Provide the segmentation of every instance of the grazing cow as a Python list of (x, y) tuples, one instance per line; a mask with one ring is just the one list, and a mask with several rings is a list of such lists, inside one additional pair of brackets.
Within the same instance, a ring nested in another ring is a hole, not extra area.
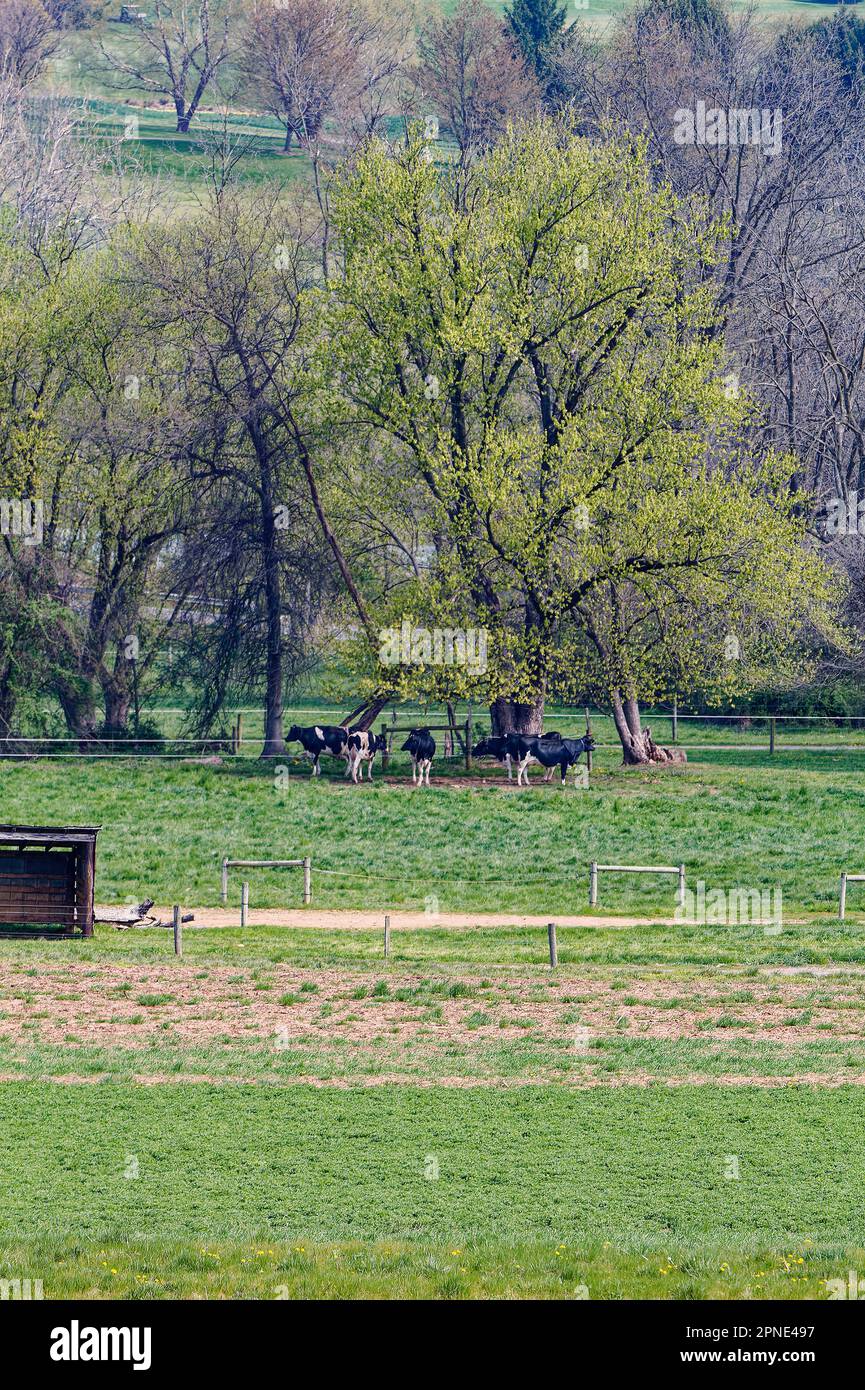
[(429, 786), (431, 762), (435, 754), (436, 748), (435, 740), (428, 728), (418, 728), (411, 731), (407, 740), (402, 746), (403, 751), (408, 751), (412, 762), (412, 781), (418, 786), (424, 785), (424, 774), (426, 778), (426, 785)]
[(590, 734), (576, 739), (566, 738), (549, 739), (543, 738), (525, 738), (520, 740), (521, 744), (518, 759), (518, 783), (529, 784), (528, 771), (528, 764), (533, 761), (547, 769), (544, 780), (549, 781), (556, 766), (560, 768), (562, 786), (565, 786), (567, 768), (573, 766), (576, 785), (577, 771), (576, 765), (583, 752), (589, 753), (594, 750), (595, 744)]
[[(491, 736), (480, 740), (472, 750), (472, 755), (478, 757), (493, 757), (508, 768), (508, 781), (512, 780), (512, 759), (519, 761), (521, 744), (535, 742), (539, 736), (523, 736), (513, 733), (503, 736)], [(539, 737), (546, 742), (554, 742), (560, 740), (561, 736), (557, 731), (552, 731)]]
[(353, 782), (358, 783), (358, 771), (360, 767), (360, 780), (363, 780), (362, 767), (363, 762), (368, 762), (368, 780), (371, 780), (373, 764), (376, 754), (387, 750), (387, 741), (386, 736), (381, 734), (377, 735), (371, 731), (351, 731), (348, 736), (348, 753), (351, 775)]
[(472, 749), (472, 756), (477, 758), (492, 757), (507, 767), (508, 779), (512, 779), (510, 755), (507, 748), (508, 738), (504, 736), (490, 736), (481, 739)]
[(322, 726), (300, 727), (292, 724), (286, 737), (288, 742), (299, 741), (306, 756), (312, 759), (312, 776), (320, 775), (320, 757), (322, 753), (346, 759), (346, 776), (349, 770), (349, 754), (348, 750), (349, 732), (346, 728), (339, 726)]

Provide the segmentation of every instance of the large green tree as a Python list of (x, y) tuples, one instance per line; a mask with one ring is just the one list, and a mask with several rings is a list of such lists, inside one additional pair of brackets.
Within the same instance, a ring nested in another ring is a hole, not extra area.
[[(719, 230), (649, 177), (641, 146), (622, 142), (590, 143), (547, 119), (508, 132), (496, 148), (459, 175), (430, 163), (420, 134), (396, 151), (376, 143), (344, 178), (333, 205), (344, 268), (324, 291), (325, 342), (320, 371), (329, 382), (334, 419), (373, 434), (356, 461), (359, 490), (373, 496), (397, 535), (410, 524), (424, 539), (425, 565), (408, 564), (380, 612), (383, 621), (484, 629), (488, 670), (460, 675), (490, 700), (495, 728), (537, 731), (548, 694), (601, 686), (613, 707), (626, 761), (645, 761), (652, 753), (639, 720), (639, 696), (657, 691), (659, 669), (673, 667), (684, 684), (711, 676), (728, 685), (729, 636), (741, 652), (789, 652), (803, 622), (825, 626), (831, 602), (825, 569), (809, 555), (785, 489), (791, 461), (752, 457), (743, 440), (748, 403), (728, 380), (707, 273)], [(431, 678), (422, 647), (403, 664), (402, 684), (420, 687)], [(394, 681), (387, 661), (378, 677)]]

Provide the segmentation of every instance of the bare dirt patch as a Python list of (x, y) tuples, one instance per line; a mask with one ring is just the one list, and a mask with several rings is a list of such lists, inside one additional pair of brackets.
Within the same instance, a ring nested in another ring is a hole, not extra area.
[(517, 971), (437, 976), (408, 971), (388, 972), (379, 979), (367, 972), (338, 969), (310, 970), (279, 964), (257, 969), (172, 961), (163, 965), (100, 964), (48, 966), (26, 975), (0, 962), (0, 1040), (18, 1047), (29, 1043), (146, 1048), (165, 1043), (198, 1048), (233, 1042), (255, 1047), (304, 1045), (318, 1050), (347, 1043), (364, 1050), (386, 1043), (412, 1044), (419, 1062), (426, 1053), (455, 1047), (469, 1053), (520, 1037), (561, 1046), (617, 1036), (668, 1041), (695, 1038), (729, 1044), (740, 1038), (791, 1045), (821, 1040), (865, 1042), (865, 996), (855, 975), (825, 983), (813, 975), (762, 975), (756, 979), (643, 977), (624, 982), (599, 976), (522, 975)]

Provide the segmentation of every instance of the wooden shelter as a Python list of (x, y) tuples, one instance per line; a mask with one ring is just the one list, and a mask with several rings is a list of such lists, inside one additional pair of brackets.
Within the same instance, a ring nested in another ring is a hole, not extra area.
[(93, 935), (96, 838), (100, 827), (72, 827), (0, 825), (0, 936), (89, 936)]

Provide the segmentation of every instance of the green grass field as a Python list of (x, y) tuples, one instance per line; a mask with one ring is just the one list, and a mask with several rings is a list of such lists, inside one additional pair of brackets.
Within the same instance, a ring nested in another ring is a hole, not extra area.
[[(370, 786), (346, 787), (337, 770), (314, 783), (299, 765), (283, 791), (256, 761), (36, 760), (0, 764), (4, 821), (102, 823), (96, 880), (99, 901), (156, 899), (202, 909), (218, 903), (221, 855), (312, 854), (315, 890), (308, 928), (257, 924), (256, 908), (299, 903), (298, 878), (256, 873), (250, 927), (186, 928), (182, 960), (173, 955), (169, 931), (98, 928), (93, 941), (0, 941), (0, 1279), (41, 1279), (46, 1297), (316, 1297), (827, 1298), (827, 1282), (863, 1266), (861, 1133), (865, 1107), (865, 906), (851, 889), (849, 921), (834, 918), (839, 867), (857, 868), (864, 754), (855, 751), (764, 753), (744, 745), (738, 753), (708, 748), (682, 769), (627, 772), (603, 749), (589, 789), (510, 789), (497, 767), (471, 786), (455, 776), (416, 792), (400, 759)], [(681, 859), (711, 886), (779, 884), (785, 900), (782, 926), (675, 922), (672, 883), (601, 879), (602, 925), (559, 929), (559, 969), (549, 969), (544, 928), (471, 927), (471, 911), (587, 912), (586, 862), (594, 855), (631, 862)], [(423, 907), (432, 894), (440, 911), (468, 911), (466, 927), (395, 931), (387, 961), (379, 930), (323, 930), (313, 914), (323, 907)], [(615, 914), (646, 914), (643, 926)]]
[[(503, 769), (482, 763), (472, 785), (445, 779), (423, 791), (412, 788), (405, 754), (361, 788), (345, 783), (340, 762), (314, 782), (302, 760), (290, 763), (287, 781), (270, 766), (245, 758), (210, 767), (197, 762), (138, 759), (5, 761), (0, 767), (0, 793), (6, 822), (102, 823), (99, 847), (99, 898), (106, 902), (140, 901), (144, 896), (201, 907), (219, 905), (220, 859), (312, 857), (315, 907), (424, 907), (429, 895), (437, 898), (439, 911), (499, 910), (574, 914), (586, 910), (588, 862), (686, 864), (689, 880), (714, 888), (780, 888), (786, 915), (830, 914), (835, 910), (840, 870), (863, 870), (859, 822), (865, 810), (865, 752), (765, 752), (744, 747), (739, 751), (703, 749), (683, 768), (623, 771), (613, 748), (599, 751), (589, 788), (543, 784), (536, 768), (530, 788), (508, 788)], [(601, 878), (600, 910), (670, 916), (675, 901), (672, 878)], [(271, 869), (253, 875), (252, 902), (256, 908), (299, 904), (299, 879)], [(850, 910), (854, 917), (860, 904), (851, 886)], [(234, 880), (232, 901), (239, 901), (239, 881)]]
[[(259, 1297), (381, 1295), (643, 1297), (815, 1296), (863, 1245), (861, 1144), (865, 1097), (861, 1091), (787, 1090), (764, 1095), (691, 1088), (677, 1093), (675, 1107), (663, 1090), (567, 1093), (559, 1089), (479, 1093), (395, 1088), (386, 1092), (152, 1087), (130, 1095), (120, 1087), (5, 1085), (0, 1093), (4, 1146), (15, 1163), (15, 1179), (3, 1194), (0, 1277), (42, 1279), (46, 1297), (74, 1293), (124, 1298), (200, 1294)], [(738, 1178), (729, 1179), (731, 1153), (738, 1159)]]

